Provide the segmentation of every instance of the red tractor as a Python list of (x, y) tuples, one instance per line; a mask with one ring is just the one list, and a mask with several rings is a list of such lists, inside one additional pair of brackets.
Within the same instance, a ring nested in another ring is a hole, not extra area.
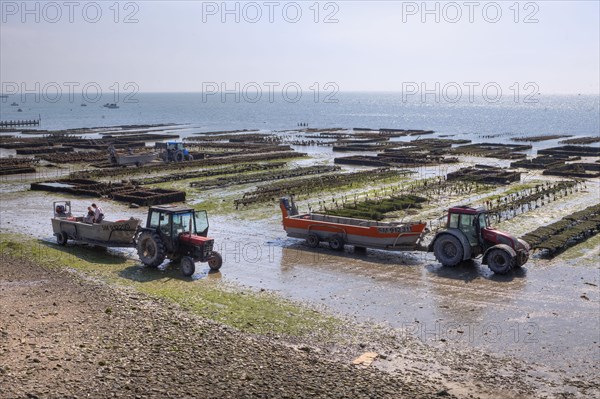
[(489, 219), (485, 208), (474, 208), (466, 206), (452, 207), (448, 212), (446, 229), (437, 233), (428, 248), (428, 252), (433, 252), (437, 260), (444, 266), (455, 266), (463, 261), (483, 255), (482, 264), (487, 264), (494, 273), (505, 274), (514, 268), (523, 266), (528, 260), (530, 247), (526, 242), (507, 233), (496, 230), (490, 226)]
[(157, 267), (167, 258), (176, 261), (180, 261), (182, 273), (186, 276), (194, 275), (196, 262), (207, 262), (211, 270), (219, 270), (222, 264), (222, 258), (220, 254), (213, 250), (214, 239), (207, 237), (209, 227), (207, 213), (203, 211), (196, 211), (192, 208), (172, 205), (150, 207), (147, 218), (146, 227), (141, 228), (136, 240), (138, 256), (147, 267)]

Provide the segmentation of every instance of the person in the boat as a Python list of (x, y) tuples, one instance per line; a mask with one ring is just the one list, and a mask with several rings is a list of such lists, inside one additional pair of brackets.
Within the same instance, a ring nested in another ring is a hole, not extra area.
[(94, 220), (94, 217), (95, 213), (91, 206), (89, 206), (87, 215), (84, 217), (83, 221), (86, 223), (92, 224)]
[(94, 212), (94, 218), (93, 222), (96, 223), (100, 223), (104, 218), (104, 216), (103, 209), (95, 204), (94, 202), (91, 206), (93, 208)]

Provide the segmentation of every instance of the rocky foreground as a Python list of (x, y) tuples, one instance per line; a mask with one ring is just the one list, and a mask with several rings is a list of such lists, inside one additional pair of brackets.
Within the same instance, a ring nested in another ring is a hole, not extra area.
[[(115, 287), (67, 269), (47, 269), (34, 263), (4, 255), (0, 259), (0, 398), (349, 398), (430, 398), (449, 397), (472, 398), (588, 398), (600, 393), (599, 385), (594, 378), (572, 379), (539, 366), (527, 365), (510, 358), (502, 358), (474, 351), (450, 351), (437, 349), (415, 342), (397, 340), (371, 330), (356, 332), (349, 325), (345, 337), (360, 336), (356, 345), (347, 346), (353, 339), (338, 343), (306, 342), (289, 342), (281, 337), (255, 336), (198, 317), (172, 303), (147, 297), (130, 288)], [(377, 350), (381, 356), (371, 367), (353, 366), (351, 360), (370, 348)]]
[(339, 398), (406, 398), (449, 396), (442, 386), (426, 379), (410, 382), (374, 368), (362, 369), (352, 365), (320, 358), (318, 354), (296, 349), (272, 339), (252, 336), (197, 318), (170, 305), (161, 303), (132, 292), (85, 280), (72, 273), (46, 269), (18, 258), (0, 263), (0, 397), (7, 398), (298, 398), (306, 397)]

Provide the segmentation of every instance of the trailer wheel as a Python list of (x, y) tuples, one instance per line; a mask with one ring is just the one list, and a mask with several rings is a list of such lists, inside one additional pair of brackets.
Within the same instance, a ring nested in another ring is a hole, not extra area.
[(487, 259), (489, 268), (496, 274), (507, 274), (511, 270), (512, 270), (516, 262), (514, 258), (510, 256), (511, 255), (504, 250), (500, 249), (491, 249), (488, 255)]
[(457, 238), (449, 234), (442, 234), (434, 241), (434, 254), (436, 258), (443, 266), (452, 267), (458, 265), (462, 260), (464, 251), (461, 243)]
[(145, 231), (140, 234), (137, 243), (137, 250), (140, 260), (148, 267), (157, 267), (165, 260), (166, 254), (164, 245), (160, 237), (156, 232)]
[(319, 245), (320, 241), (319, 237), (315, 234), (310, 233), (306, 239), (306, 243), (308, 247), (313, 248), (317, 248)]
[(181, 270), (184, 276), (188, 277), (192, 276), (195, 272), (195, 263), (193, 258), (189, 256), (183, 256), (181, 260)]
[(344, 249), (344, 241), (342, 237), (338, 235), (335, 235), (330, 238), (329, 243), (330, 248), (337, 251), (343, 251)]
[(213, 252), (211, 256), (208, 261), (209, 268), (213, 271), (217, 271), (221, 268), (222, 264), (222, 257), (219, 252), (213, 251)]
[(174, 158), (176, 162), (182, 162), (184, 159), (184, 155), (182, 151), (180, 150), (175, 153)]
[(56, 237), (58, 245), (64, 246), (67, 244), (68, 238), (67, 234), (65, 232), (61, 232), (56, 234)]

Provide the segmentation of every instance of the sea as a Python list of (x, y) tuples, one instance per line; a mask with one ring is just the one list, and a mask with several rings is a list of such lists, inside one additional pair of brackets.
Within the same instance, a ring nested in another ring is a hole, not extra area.
[(191, 128), (183, 132), (181, 136), (206, 131), (253, 129), (269, 131), (298, 129), (299, 123), (314, 128), (381, 128), (434, 130), (438, 136), (463, 138), (478, 142), (502, 142), (511, 138), (540, 135), (600, 136), (600, 95), (539, 95), (534, 98), (502, 98), (495, 102), (485, 98), (462, 98), (455, 103), (439, 97), (406, 96), (401, 93), (389, 92), (339, 92), (334, 95), (324, 93), (318, 97), (310, 92), (294, 98), (262, 95), (257, 101), (256, 96), (235, 94), (171, 93), (137, 93), (127, 98), (121, 97), (114, 110), (103, 106), (112, 102), (110, 96), (95, 102), (65, 95), (58, 98), (13, 95), (0, 99), (0, 120), (42, 119), (38, 129), (55, 130), (126, 125), (165, 124), (187, 124)]

